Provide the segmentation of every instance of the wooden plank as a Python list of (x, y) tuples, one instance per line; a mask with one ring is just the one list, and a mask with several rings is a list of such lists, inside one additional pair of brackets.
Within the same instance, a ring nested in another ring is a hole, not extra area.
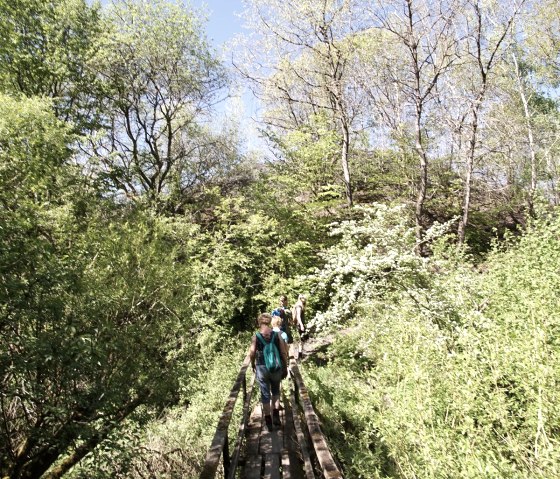
[(301, 451), (288, 451), (288, 456), (290, 463), (289, 473), (290, 475), (290, 479), (306, 479), (306, 475), (304, 470), (303, 463), (301, 456)]
[(242, 478), (247, 479), (261, 479), (262, 461), (262, 456), (258, 455), (252, 455), (247, 458), (243, 472)]
[(294, 392), (292, 391), (290, 398), (294, 424), (294, 427), (299, 444), (303, 460), (304, 465), (305, 479), (315, 479), (315, 477), (306, 440), (302, 429), (301, 422), (297, 408), (297, 405)]
[(255, 407), (251, 416), (247, 430), (246, 453), (247, 456), (252, 455), (258, 455), (259, 445), (263, 419), (262, 420), (262, 416), (261, 403), (258, 403)]
[(273, 430), (270, 435), (271, 441), (271, 449), (270, 453), (274, 454), (278, 454), (282, 452), (284, 442), (283, 441), (283, 432), (281, 428)]
[(271, 454), (266, 454), (265, 459), (264, 474), (263, 479), (280, 479), (280, 455), (275, 453)]
[(281, 459), (282, 475), (282, 479), (291, 479), (295, 476), (292, 475), (291, 467), (291, 463), (289, 454), (287, 450), (282, 451)]
[(290, 344), (289, 351), (289, 359), (292, 360), (292, 359), (297, 361), (299, 358), (299, 342), (294, 341), (294, 342)]
[(290, 405), (289, 395), (289, 391), (285, 391), (284, 397), (283, 399), (284, 411), (282, 411), (283, 415), (283, 429), (284, 449), (292, 451), (297, 449), (297, 440), (295, 436), (294, 425), (291, 406)]
[(248, 392), (244, 402), (242, 417), (238, 432), (236, 441), (229, 468), (228, 479), (234, 479), (236, 475), (236, 470), (238, 465), (243, 437), (244, 437), (244, 433), (248, 424), (249, 417), (249, 410), (256, 377), (256, 374), (253, 375)]
[[(311, 403), (308, 393), (296, 363), (292, 360), (291, 369), (295, 383), (298, 388), (311, 440), (324, 477), (326, 479), (340, 479), (343, 477), (332, 456), (320, 427), (320, 423)], [(295, 409), (293, 402), (291, 406)]]
[(260, 435), (259, 454), (264, 455), (272, 453), (272, 435), (276, 433), (273, 431), (268, 431), (264, 418), (263, 418), (261, 431)]
[(277, 454), (281, 452), (284, 446), (283, 436), (283, 432), (281, 427), (275, 426), (272, 431), (269, 432), (263, 419), (263, 425), (261, 431), (260, 443), (259, 448), (259, 452), (261, 455), (272, 454)]
[(294, 425), (294, 419), (290, 402), (290, 398), (289, 394), (291, 389), (291, 381), (290, 388), (286, 388), (282, 399), (284, 406), (284, 448), (282, 452), (282, 479), (304, 479), (303, 463)]
[(224, 446), (224, 444), (227, 439), (227, 432), (239, 391), (241, 388), (248, 367), (250, 363), (250, 358), (249, 353), (247, 353), (233, 387), (230, 392), (229, 396), (221, 416), (210, 448), (207, 453), (204, 466), (199, 479), (214, 479), (217, 471)]
[(294, 343), (290, 343), (288, 346), (288, 352), (289, 360), (294, 359)]

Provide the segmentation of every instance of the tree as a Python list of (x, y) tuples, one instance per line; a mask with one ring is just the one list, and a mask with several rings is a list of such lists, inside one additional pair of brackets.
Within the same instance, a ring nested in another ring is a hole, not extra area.
[(229, 142), (203, 124), (226, 81), (225, 72), (208, 45), (203, 32), (201, 23), (194, 11), (186, 9), (181, 3), (168, 1), (124, 0), (115, 2), (107, 14), (106, 33), (102, 39), (98, 54), (90, 64), (98, 75), (98, 92), (106, 128), (91, 139), (88, 150), (92, 162), (98, 162), (102, 173), (117, 191), (134, 200), (146, 195), (151, 202), (161, 204), (174, 187), (180, 194), (210, 171), (213, 166), (206, 165), (207, 157)]
[(186, 229), (179, 254), (168, 224), (137, 211), (115, 209), (115, 204), (106, 202), (71, 163), (73, 137), (68, 126), (55, 117), (50, 101), (43, 99), (16, 99), (0, 94), (0, 302), (0, 475), (16, 478), (58, 477), (93, 449), (143, 404), (159, 404), (170, 399), (177, 379), (173, 368), (182, 333), (188, 322), (181, 322), (184, 298), (189, 297), (188, 267), (177, 258), (190, 255), (190, 243)]
[(84, 0), (56, 0), (47, 2), (40, 0), (0, 0), (0, 7), (3, 20), (0, 25), (0, 87), (3, 91), (23, 94), (27, 96), (46, 96), (53, 99), (57, 118), (73, 122), (79, 131), (90, 127), (94, 118), (91, 106), (90, 86), (93, 79), (86, 67), (87, 60), (95, 51), (95, 37), (100, 33), (99, 4), (90, 5)]
[(250, 81), (269, 107), (265, 119), (266, 123), (284, 130), (294, 130), (312, 116), (327, 113), (332, 120), (335, 129), (340, 138), (340, 164), (345, 195), (348, 206), (353, 204), (353, 191), (349, 158), (352, 144), (352, 129), (360, 114), (362, 105), (354, 96), (348, 67), (354, 46), (352, 40), (354, 32), (361, 27), (359, 2), (355, 0), (321, 0), (291, 1), (270, 0), (264, 1), (251, 0), (245, 13), (253, 29), (253, 35), (245, 39), (245, 59), (234, 59), (234, 64), (243, 76)]
[(438, 1), (437, 8), (430, 1), (397, 0), (392, 2), (375, 2), (370, 11), (374, 24), (388, 33), (392, 42), (396, 42), (399, 46), (396, 50), (405, 56), (401, 58), (387, 58), (383, 66), (386, 72), (386, 77), (398, 90), (404, 110), (402, 117), (412, 130), (413, 149), (419, 161), (419, 170), (415, 210), (416, 233), (419, 253), (424, 253), (423, 238), (426, 227), (425, 204), (428, 187), (430, 155), (428, 143), (428, 122), (430, 110), (437, 95), (438, 87), (442, 79), (449, 71), (457, 58), (458, 38), (456, 32), (456, 23), (461, 4), (460, 0)]
[(560, 78), (560, 31), (557, 26), (560, 21), (560, 5), (554, 0), (540, 0), (529, 3), (533, 7), (528, 9), (525, 21), (526, 45), (535, 59), (540, 63), (541, 69), (540, 73), (547, 78), (556, 88), (559, 84)]
[(470, 77), (470, 84), (463, 96), (469, 98), (467, 109), (463, 114), (460, 123), (468, 122), (468, 144), (465, 165), (465, 171), (462, 213), (458, 227), (458, 243), (463, 243), (465, 239), (465, 232), (468, 222), (471, 199), (471, 186), (477, 148), (481, 117), (493, 71), (500, 58), (500, 53), (506, 46), (506, 40), (515, 19), (519, 13), (524, 1), (516, 2), (512, 9), (510, 5), (504, 6), (502, 10), (499, 3), (488, 3), (477, 0), (469, 0), (465, 12), (465, 53), (475, 65), (474, 70), (476, 74)]

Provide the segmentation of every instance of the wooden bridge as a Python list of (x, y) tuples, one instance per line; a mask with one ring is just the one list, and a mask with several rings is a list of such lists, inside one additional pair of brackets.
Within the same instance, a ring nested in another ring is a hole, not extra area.
[[(254, 373), (247, 388), (247, 373), (250, 363), (248, 354), (243, 363), (219, 421), (213, 441), (206, 457), (205, 464), (199, 479), (213, 479), (217, 478), (232, 479), (334, 479), (343, 477), (330, 452), (325, 438), (321, 430), (319, 421), (310, 400), (296, 361), (291, 354), (289, 379), (282, 381), (281, 402), (282, 406), (281, 415), (282, 426), (275, 426), (274, 430), (268, 431), (265, 425), (260, 403), (260, 392), (256, 386)], [(241, 389), (243, 398), (241, 417), (235, 436), (235, 441), (230, 441), (233, 413)]]

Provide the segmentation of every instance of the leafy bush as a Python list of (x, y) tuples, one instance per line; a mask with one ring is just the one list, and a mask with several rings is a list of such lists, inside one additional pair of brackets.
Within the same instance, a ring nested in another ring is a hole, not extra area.
[[(208, 447), (212, 441), (218, 421), (248, 346), (248, 338), (244, 336), (237, 338), (230, 338), (226, 351), (197, 361), (192, 367), (197, 370), (184, 378), (183, 391), (180, 404), (166, 409), (159, 413), (155, 410), (146, 409), (140, 412), (134, 420), (128, 421), (123, 430), (109, 438), (104, 448), (99, 448), (81, 464), (70, 476), (76, 479), (93, 477), (121, 478), (154, 476), (160, 478), (195, 477), (200, 474)], [(232, 419), (230, 437), (234, 438), (239, 419), (238, 415)], [(243, 396), (238, 397), (238, 405), (241, 406)]]
[[(333, 446), (349, 477), (364, 478), (401, 477), (526, 478), (552, 478), (558, 475), (560, 464), (558, 452), (559, 429), (558, 402), (558, 268), (560, 264), (560, 245), (557, 240), (560, 222), (557, 217), (535, 223), (517, 243), (510, 242), (505, 249), (495, 251), (484, 266), (477, 271), (463, 254), (440, 246), (434, 247), (436, 255), (410, 274), (406, 289), (395, 288), (383, 303), (374, 295), (360, 294), (353, 303), (355, 317), (347, 334), (338, 338), (327, 354), (327, 367), (307, 367), (307, 381)], [(349, 264), (363, 254), (352, 242), (340, 255), (341, 264)], [(363, 290), (377, 287), (378, 279), (364, 283)], [(338, 291), (337, 302), (342, 303), (348, 299)]]
[[(337, 242), (319, 254), (324, 264), (308, 279), (314, 283), (312, 295), (319, 311), (309, 325), (318, 331), (339, 326), (356, 314), (359, 303), (370, 303), (378, 302), (383, 305), (393, 295), (405, 291), (421, 291), (429, 285), (429, 272), (426, 268), (426, 260), (415, 254), (415, 234), (404, 206), (389, 207), (385, 205), (376, 204), (368, 207), (357, 207), (355, 211), (358, 219), (342, 221), (331, 226), (330, 235), (336, 237)], [(436, 238), (445, 231), (447, 225), (436, 225), (426, 233), (426, 241)]]

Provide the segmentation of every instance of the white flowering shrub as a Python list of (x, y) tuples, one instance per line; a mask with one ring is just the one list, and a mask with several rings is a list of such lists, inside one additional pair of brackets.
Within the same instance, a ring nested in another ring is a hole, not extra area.
[[(391, 206), (376, 204), (370, 206), (357, 207), (355, 211), (360, 218), (333, 224), (329, 234), (337, 239), (335, 244), (321, 254), (324, 264), (310, 279), (314, 280), (315, 285), (312, 292), (315, 304), (319, 305), (320, 310), (308, 324), (317, 331), (327, 330), (342, 324), (355, 315), (359, 303), (374, 303), (386, 300), (388, 296), (405, 291), (413, 297), (418, 296), (418, 291), (426, 289), (430, 282), (429, 260), (415, 254), (416, 241), (414, 228), (404, 206)], [(448, 225), (437, 224), (426, 233), (425, 241), (431, 241), (443, 235), (448, 230)]]
[(550, 217), (534, 222), (523, 235), (491, 253), (483, 264), (475, 266), (461, 250), (438, 241), (432, 245), (433, 256), (416, 270), (428, 283), (409, 281), (409, 288), (398, 288), (383, 298), (361, 296), (352, 326), (336, 337), (318, 365), (308, 362), (302, 370), (315, 407), (321, 414), (323, 427), (347, 477), (368, 479), (421, 477), (427, 479), (465, 478), (523, 479), (528, 478), (548, 479), (560, 477), (560, 390), (559, 386), (560, 368), (560, 274), (560, 217)]

